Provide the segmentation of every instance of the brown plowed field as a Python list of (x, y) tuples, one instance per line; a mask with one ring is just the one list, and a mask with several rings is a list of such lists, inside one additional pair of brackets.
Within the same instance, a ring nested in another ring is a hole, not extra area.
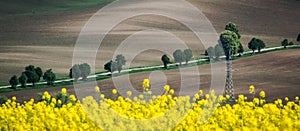
[[(87, 21), (100, 7), (91, 8), (41, 15), (21, 16), (0, 18), (0, 84), (8, 84), (9, 78), (13, 75), (20, 75), (26, 65), (32, 64), (41, 67), (45, 70), (51, 68), (57, 73), (59, 77), (66, 77), (72, 64), (73, 48), (79, 33)], [(242, 37), (241, 42), (246, 46), (252, 37), (257, 37), (265, 41), (268, 47), (275, 46), (279, 46), (283, 38), (287, 38), (291, 41), (295, 41), (296, 36), (300, 31), (300, 19), (299, 15), (300, 9), (300, 2), (297, 0), (235, 0), (228, 1), (220, 0), (188, 0), (194, 5), (200, 9), (208, 18), (219, 33), (224, 30), (224, 25), (230, 21), (237, 23)], [(156, 16), (139, 16), (127, 20), (116, 27), (112, 34), (108, 35), (106, 40), (101, 48), (104, 54), (99, 53), (96, 63), (96, 71), (103, 71), (103, 64), (109, 60), (114, 48), (121, 40), (125, 38), (124, 33), (132, 32), (147, 28), (158, 28), (169, 31), (169, 29), (174, 33), (181, 33), (184, 41), (188, 41), (192, 46), (200, 43), (192, 37), (187, 30), (182, 30), (181, 26), (178, 22)], [(160, 63), (161, 52), (156, 55), (150, 55), (154, 53), (149, 51), (138, 55), (131, 66), (139, 66), (152, 65)], [(203, 48), (193, 48), (194, 55), (199, 55), (204, 53)]]

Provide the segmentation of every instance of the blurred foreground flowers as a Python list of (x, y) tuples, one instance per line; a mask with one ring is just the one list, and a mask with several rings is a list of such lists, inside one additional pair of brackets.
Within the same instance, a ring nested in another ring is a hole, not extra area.
[[(118, 96), (115, 101), (107, 98), (100, 91), (99, 87), (95, 87), (95, 93), (98, 93), (97, 98), (90, 96), (86, 97), (80, 103), (74, 95), (69, 95), (64, 87), (57, 96), (51, 96), (47, 91), (42, 95), (42, 101), (37, 102), (33, 99), (23, 104), (14, 102), (18, 98), (14, 97), (0, 106), (0, 130), (102, 130), (101, 127), (110, 130), (157, 130), (161, 129), (176, 130), (275, 130), (296, 130), (300, 129), (300, 110), (299, 99), (297, 96), (294, 101), (285, 100), (287, 104), (283, 104), (281, 98), (272, 103), (266, 103), (264, 99), (266, 97), (264, 92), (259, 93), (260, 97), (247, 101), (247, 96), (239, 95), (235, 104), (228, 104), (226, 97), (220, 96), (215, 96), (213, 91), (209, 94), (203, 95), (201, 90), (191, 98), (188, 96), (181, 96), (177, 97), (173, 96), (174, 90), (168, 86), (164, 86), (165, 93), (160, 96), (151, 95), (150, 100), (145, 101), (143, 94), (130, 100), (131, 92), (128, 91), (126, 97)], [(149, 83), (146, 79), (143, 84), (143, 88), (148, 91)], [(111, 93), (115, 95), (119, 92), (114, 89)], [(254, 93), (254, 87), (251, 87), (250, 93)], [(181, 119), (177, 120), (178, 116), (185, 116)], [(172, 127), (172, 122), (176, 124)]]

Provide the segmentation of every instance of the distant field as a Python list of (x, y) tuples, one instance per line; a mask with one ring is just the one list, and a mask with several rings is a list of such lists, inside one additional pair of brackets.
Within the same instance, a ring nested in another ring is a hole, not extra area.
[(64, 0), (1, 0), (0, 3), (0, 16), (5, 16), (26, 15), (32, 15), (39, 14), (52, 13), (70, 10), (73, 9), (77, 9), (90, 7), (95, 6), (102, 6), (114, 0)]
[[(99, 9), (103, 7), (103, 3), (110, 2), (107, 0), (103, 1), (95, 0), (84, 1), (84, 5), (80, 0), (70, 2), (71, 0), (54, 1), (40, 0), (32, 0), (25, 2), (21, 0), (5, 0), (0, 2), (1, 7), (6, 7), (0, 9), (0, 84), (7, 84), (10, 77), (15, 74), (18, 75), (23, 71), (25, 66), (31, 64), (42, 67), (44, 70), (51, 68), (61, 77), (67, 77), (69, 69), (72, 65), (73, 47), (76, 42), (78, 34), (88, 19)], [(242, 43), (245, 47), (252, 37), (256, 37), (264, 40), (268, 47), (279, 46), (281, 41), (286, 37), (291, 41), (295, 41), (297, 34), (300, 33), (300, 19), (299, 15), (300, 9), (300, 2), (296, 0), (288, 0), (284, 1), (280, 0), (256, 0), (246, 1), (234, 0), (230, 1), (218, 0), (213, 1), (209, 0), (189, 0), (192, 4), (201, 9), (211, 22), (218, 32), (224, 31), (224, 25), (230, 21), (237, 23), (239, 27), (242, 38)], [(105, 62), (111, 59), (114, 50), (120, 42), (135, 31), (152, 28), (158, 28), (178, 35), (192, 47), (198, 45), (199, 48), (192, 48), (194, 55), (198, 56), (204, 53), (204, 49), (200, 42), (186, 28), (182, 27), (180, 23), (160, 16), (149, 15), (147, 16), (140, 16), (129, 19), (118, 25), (107, 37), (103, 43), (101, 50), (97, 55), (96, 67), (96, 71), (101, 71)], [(161, 64), (160, 59), (162, 52), (148, 51), (137, 56), (131, 66), (145, 66)], [(39, 5), (38, 2), (49, 2), (45, 8), (41, 8), (45, 5)], [(34, 13), (31, 12), (34, 8)]]
[[(294, 99), (295, 96), (299, 94), (300, 89), (298, 88), (300, 84), (299, 76), (300, 74), (300, 64), (298, 61), (300, 58), (300, 49), (289, 49), (291, 50), (276, 51), (262, 54), (240, 59), (233, 61), (233, 75), (234, 89), (236, 94), (242, 94), (249, 96), (248, 90), (250, 85), (254, 85), (256, 88), (256, 93), (262, 90), (266, 91), (266, 98), (269, 103), (278, 98), (283, 98), (287, 96), (291, 99)], [(4, 93), (0, 93), (0, 95), (4, 95), (8, 97), (17, 96), (19, 102), (22, 102), (31, 98), (39, 99), (38, 95), (46, 91), (50, 92), (51, 94), (55, 94), (56, 92), (61, 90), (62, 87), (54, 87), (52, 88), (47, 88), (17, 91)], [(206, 93), (208, 93), (211, 82), (211, 69), (210, 65), (200, 65), (198, 67), (200, 75), (200, 85), (195, 85), (192, 83), (188, 85), (184, 85), (189, 88), (193, 88), (198, 87)], [(181, 82), (180, 73), (178, 69), (172, 70), (163, 71), (166, 77), (168, 83), (175, 91), (175, 95), (179, 92)], [(129, 76), (132, 86), (139, 91), (142, 91), (142, 82), (144, 78), (149, 78), (150, 72), (144, 72), (140, 73), (132, 74)], [(111, 90), (115, 87), (111, 79), (106, 79), (98, 82), (98, 86), (101, 87), (101, 91), (108, 97), (112, 96), (111, 95)], [(158, 88), (162, 89), (164, 84), (162, 80), (157, 80), (156, 82), (152, 81), (151, 84), (153, 89)], [(93, 87), (87, 89), (86, 88), (80, 89), (77, 88), (76, 91), (84, 92), (88, 95), (92, 95), (88, 93), (93, 93)], [(73, 94), (76, 92), (75, 91), (73, 86), (65, 86), (69, 90), (67, 91)], [(183, 72), (189, 74), (189, 78), (195, 76), (195, 72)], [(195, 94), (195, 92), (186, 91), (185, 94)], [(123, 87), (122, 90), (126, 90), (130, 87)], [(153, 86), (155, 85), (162, 85), (160, 86)]]

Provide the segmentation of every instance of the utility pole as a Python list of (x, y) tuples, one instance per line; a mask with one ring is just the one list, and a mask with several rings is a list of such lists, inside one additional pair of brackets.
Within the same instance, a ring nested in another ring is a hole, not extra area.
[(230, 97), (230, 99), (234, 99), (234, 92), (233, 87), (232, 72), (232, 62), (230, 54), (229, 53), (229, 58), (226, 62), (227, 68), (226, 83), (225, 88), (225, 95), (229, 95)]

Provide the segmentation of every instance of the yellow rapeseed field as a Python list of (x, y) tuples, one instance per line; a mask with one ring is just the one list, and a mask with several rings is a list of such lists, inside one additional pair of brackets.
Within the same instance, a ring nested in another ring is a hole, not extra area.
[[(299, 98), (297, 97), (293, 100), (283, 100), (279, 99), (272, 103), (266, 103), (264, 99), (266, 95), (264, 91), (259, 92), (260, 98), (251, 98), (251, 100), (240, 94), (234, 104), (229, 102), (228, 96), (215, 96), (213, 91), (209, 94), (203, 94), (202, 89), (191, 98), (188, 96), (181, 96), (177, 97), (173, 96), (174, 90), (167, 85), (163, 87), (165, 91), (164, 95), (158, 96), (152, 95), (148, 79), (143, 82), (143, 87), (145, 91), (142, 95), (132, 98), (129, 90), (126, 97), (118, 96), (117, 90), (112, 90), (112, 94), (116, 96), (114, 100), (106, 98), (101, 92), (99, 87), (95, 87), (95, 93), (98, 96), (88, 96), (80, 101), (73, 95), (68, 95), (65, 88), (62, 89), (60, 98), (52, 97), (48, 92), (43, 93), (42, 100), (38, 102), (33, 99), (23, 104), (15, 102), (17, 98), (13, 97), (0, 106), (0, 130), (103, 130), (174, 130), (200, 130), (266, 130), (277, 131), (286, 130), (288, 131), (300, 129), (300, 111)], [(255, 93), (254, 86), (250, 86), (249, 91), (251, 94)], [(67, 102), (64, 98), (63, 97), (69, 98)]]

